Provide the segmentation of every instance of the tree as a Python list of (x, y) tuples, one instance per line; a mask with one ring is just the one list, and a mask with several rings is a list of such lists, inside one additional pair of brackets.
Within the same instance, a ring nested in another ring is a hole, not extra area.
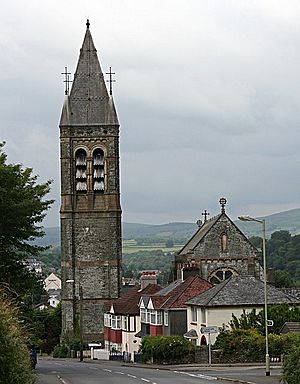
[(21, 164), (6, 164), (7, 157), (3, 150), (4, 143), (0, 143), (0, 254), (0, 281), (12, 291), (13, 288), (16, 297), (20, 298), (20, 301), (29, 300), (32, 294), (34, 288), (37, 284), (37, 279), (34, 273), (30, 272), (26, 265), (26, 259), (37, 256), (40, 252), (47, 248), (35, 245), (32, 241), (38, 237), (42, 237), (44, 233), (40, 224), (45, 216), (53, 200), (44, 200), (45, 195), (50, 191), (51, 180), (44, 183), (37, 184), (37, 176), (33, 175), (31, 168), (23, 168)]
[(32, 384), (35, 382), (34, 377), (31, 371), (29, 356), (29, 351), (27, 347), (28, 340), (26, 338), (26, 331), (18, 320), (18, 316), (17, 309), (8, 300), (4, 299), (4, 293), (0, 291), (0, 383), (11, 384), (21, 384), (25, 383)]

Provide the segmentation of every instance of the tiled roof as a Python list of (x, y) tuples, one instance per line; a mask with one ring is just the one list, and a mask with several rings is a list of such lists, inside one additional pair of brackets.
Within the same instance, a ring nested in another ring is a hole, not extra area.
[(142, 291), (140, 285), (138, 285), (129, 292), (122, 296), (118, 299), (110, 302), (114, 309), (114, 313), (117, 315), (139, 315), (139, 309), (138, 305), (141, 295), (150, 295), (156, 292), (162, 288), (156, 284), (149, 284)]
[(299, 333), (300, 331), (300, 322), (285, 322), (280, 332), (281, 333), (295, 332)]
[(198, 276), (190, 276), (185, 281), (177, 280), (158, 292), (151, 296), (152, 303), (155, 309), (177, 309), (186, 307), (186, 301), (202, 292), (207, 290), (212, 287), (212, 284)]
[[(220, 306), (258, 305), (264, 305), (264, 283), (252, 276), (232, 276), (232, 277), (217, 285), (207, 291), (188, 301), (187, 304), (192, 305), (196, 305), (209, 307)], [(280, 290), (268, 284), (267, 291), (267, 300), (268, 304), (296, 303), (300, 304), (300, 300), (290, 295), (286, 294)]]

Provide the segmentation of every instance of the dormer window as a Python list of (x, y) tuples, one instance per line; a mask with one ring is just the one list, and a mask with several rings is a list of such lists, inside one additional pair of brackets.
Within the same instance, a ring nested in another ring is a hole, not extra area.
[(75, 170), (76, 190), (78, 192), (86, 192), (87, 190), (87, 156), (85, 150), (81, 149), (76, 150), (75, 159)]
[(93, 190), (96, 192), (100, 193), (104, 193), (105, 185), (105, 180), (104, 159), (104, 153), (102, 149), (99, 148), (94, 150), (93, 155)]

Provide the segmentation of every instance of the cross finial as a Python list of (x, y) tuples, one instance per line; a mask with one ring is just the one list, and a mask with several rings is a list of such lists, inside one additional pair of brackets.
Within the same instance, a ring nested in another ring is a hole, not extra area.
[(204, 216), (204, 224), (207, 220), (207, 217), (211, 214), (205, 209), (203, 213), (202, 212), (202, 216)]
[(105, 80), (108, 82), (109, 82), (109, 92), (111, 96), (112, 94), (112, 83), (117, 81), (116, 80), (112, 79), (112, 75), (115, 75), (114, 71), (113, 73), (110, 66), (109, 68), (109, 72), (105, 74), (109, 75), (109, 80)]
[(226, 198), (222, 197), (223, 198), (220, 198), (219, 202), (221, 206), (221, 213), (225, 213), (225, 207), (227, 202)]
[(87, 29), (89, 29), (90, 23), (88, 18), (86, 23)]
[(69, 90), (70, 82), (73, 82), (70, 80), (70, 76), (68, 75), (72, 74), (67, 71), (67, 67), (65, 67), (65, 72), (64, 72), (60, 74), (65, 75), (65, 81), (64, 79), (65, 87), (65, 95), (68, 95), (69, 94)]

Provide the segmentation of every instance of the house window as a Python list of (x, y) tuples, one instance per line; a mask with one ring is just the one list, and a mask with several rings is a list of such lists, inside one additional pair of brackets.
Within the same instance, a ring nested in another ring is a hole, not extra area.
[(112, 315), (111, 324), (111, 328), (117, 330), (121, 329), (121, 316)]
[(93, 190), (96, 192), (103, 193), (105, 188), (104, 179), (104, 174), (105, 176), (104, 169), (104, 153), (102, 149), (98, 148), (94, 150), (93, 155)]
[(156, 314), (157, 318), (156, 319), (156, 323), (157, 325), (161, 325), (162, 323), (162, 313), (161, 311), (157, 311)]
[(141, 322), (144, 323), (146, 323), (146, 310), (143, 308), (141, 308), (140, 311)]
[(126, 316), (124, 316), (124, 330), (126, 331), (130, 330), (128, 328), (129, 321), (128, 323), (128, 317)]
[(164, 325), (167, 326), (168, 326), (168, 311), (164, 311)]
[(150, 317), (151, 315), (151, 311), (150, 310), (146, 310), (146, 323), (150, 323), (151, 319)]
[(228, 252), (228, 238), (226, 233), (222, 233), (224, 234), (221, 234), (221, 251), (224, 252)]
[(104, 326), (107, 327), (111, 327), (111, 314), (104, 314)]
[(151, 324), (156, 324), (156, 311), (152, 310), (151, 313), (151, 321), (150, 319)]
[(196, 306), (192, 306), (191, 309), (191, 321), (193, 322), (197, 322), (197, 308)]
[(206, 322), (206, 317), (205, 308), (201, 308), (201, 321), (204, 325)]
[(75, 159), (75, 175), (76, 191), (79, 192), (86, 192), (87, 190), (87, 156), (85, 150), (81, 149), (76, 150)]

